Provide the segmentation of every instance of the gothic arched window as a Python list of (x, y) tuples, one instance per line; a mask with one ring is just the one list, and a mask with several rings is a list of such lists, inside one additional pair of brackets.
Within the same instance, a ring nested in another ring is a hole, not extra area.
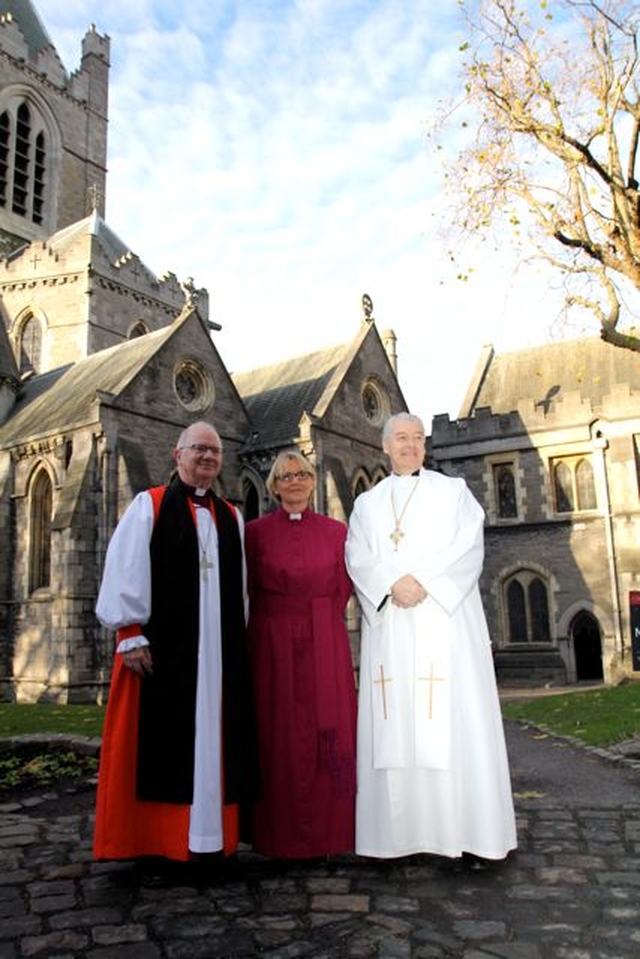
[(584, 510), (597, 508), (597, 502), (593, 467), (588, 459), (581, 459), (577, 464), (575, 473), (577, 493), (577, 501), (578, 509)]
[(42, 361), (42, 328), (39, 319), (30, 313), (21, 326), (19, 338), (19, 367), (21, 374), (29, 371), (40, 372)]
[(507, 603), (509, 626), (509, 638), (510, 642), (523, 642), (527, 640), (527, 626), (525, 596), (524, 590), (520, 582), (516, 578), (509, 583), (507, 590)]
[(37, 108), (25, 99), (16, 100), (0, 114), (0, 206), (7, 208), (14, 214), (40, 224), (44, 223), (47, 198), (47, 169), (49, 158), (48, 139), (44, 124)]
[(573, 487), (571, 471), (568, 465), (564, 461), (555, 465), (554, 474), (554, 483), (556, 502), (556, 508), (558, 512), (572, 512), (574, 508)]
[(6, 206), (8, 190), (9, 176), (9, 156), (11, 127), (9, 113), (5, 110), (0, 115), (0, 206)]
[(29, 559), (29, 591), (32, 592), (38, 589), (50, 586), (51, 562), (51, 540), (53, 491), (51, 479), (45, 469), (41, 468), (36, 475), (31, 485), (30, 496), (29, 541), (30, 546)]
[(358, 497), (361, 493), (366, 491), (368, 487), (365, 480), (363, 476), (359, 476), (355, 484), (353, 493), (354, 499)]
[(133, 325), (129, 331), (128, 335), (128, 339), (131, 340), (145, 335), (149, 332), (148, 328), (145, 323), (141, 319)]
[(556, 511), (560, 513), (573, 512), (577, 510), (592, 510), (597, 508), (597, 501), (596, 488), (593, 467), (588, 455), (564, 457), (553, 461), (551, 468), (553, 479)]
[(252, 480), (245, 478), (243, 482), (243, 489), (244, 507), (243, 512), (245, 522), (258, 518), (260, 514), (260, 498), (256, 486)]
[(536, 577), (529, 583), (528, 594), (531, 624), (531, 637), (533, 641), (538, 642), (550, 641), (548, 599), (546, 586), (539, 577)]
[(518, 514), (515, 479), (514, 475), (513, 464), (509, 463), (497, 464), (494, 468), (494, 477), (498, 517), (503, 518), (516, 518)]
[(31, 117), (29, 109), (26, 103), (22, 103), (18, 109), (17, 114), (16, 133), (14, 145), (14, 159), (12, 205), (13, 212), (23, 216), (26, 214), (28, 196), (31, 143)]
[(46, 146), (44, 132), (39, 132), (35, 139), (34, 173), (33, 180), (33, 210), (32, 217), (35, 223), (39, 224), (43, 222), (43, 213), (45, 201), (45, 180), (46, 158)]
[(507, 615), (507, 628), (509, 643), (527, 642), (551, 642), (549, 611), (548, 586), (539, 575), (530, 570), (521, 569), (505, 583), (504, 590), (505, 604)]

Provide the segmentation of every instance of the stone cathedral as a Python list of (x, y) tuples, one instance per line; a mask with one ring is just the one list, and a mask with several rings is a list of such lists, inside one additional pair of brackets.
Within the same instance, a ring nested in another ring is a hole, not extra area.
[[(171, 273), (158, 278), (106, 222), (110, 39), (91, 26), (81, 40), (79, 67), (71, 72), (63, 65), (31, 0), (0, 0), (0, 560), (0, 700), (87, 702), (104, 700), (109, 681), (113, 639), (97, 624), (94, 609), (106, 547), (119, 518), (136, 491), (165, 481), (172, 467), (171, 450), (181, 429), (198, 418), (214, 422), (225, 444), (225, 464), (218, 491), (239, 505), (248, 520), (269, 508), (264, 481), (277, 451), (294, 445), (313, 461), (318, 475), (314, 508), (340, 519), (348, 518), (354, 497), (386, 475), (387, 462), (380, 449), (380, 430), (387, 415), (407, 408), (397, 378), (396, 340), (392, 330), (378, 331), (368, 293), (347, 342), (232, 377), (216, 347), (217, 324), (209, 317), (208, 291)], [(635, 354), (586, 338), (503, 355), (484, 349), (457, 418), (437, 414), (431, 430), (429, 454), (432, 467), (464, 477), (485, 511), (485, 562), (481, 585), (499, 682), (506, 685), (561, 685), (585, 681), (615, 682), (640, 674), (640, 358)], [(357, 613), (350, 623), (357, 662)]]
[(94, 610), (106, 546), (119, 518), (136, 491), (165, 481), (172, 467), (171, 451), (181, 429), (200, 418), (217, 426), (225, 446), (225, 465), (218, 489), (252, 518), (269, 507), (264, 481), (277, 451), (295, 445), (314, 462), (318, 475), (315, 508), (345, 520), (355, 495), (386, 474), (386, 462), (380, 450), (380, 428), (387, 414), (407, 408), (396, 375), (396, 346), (393, 332), (378, 333), (369, 296), (363, 296), (363, 316), (354, 318), (352, 339), (328, 349), (231, 377), (216, 347), (217, 324), (209, 319), (208, 292), (172, 274), (156, 277), (106, 223), (107, 145), (110, 39), (91, 26), (81, 41), (80, 68), (67, 72), (30, 0), (2, 0), (0, 11), (0, 465), (0, 700), (78, 702), (103, 700), (108, 686), (113, 640), (97, 623)]

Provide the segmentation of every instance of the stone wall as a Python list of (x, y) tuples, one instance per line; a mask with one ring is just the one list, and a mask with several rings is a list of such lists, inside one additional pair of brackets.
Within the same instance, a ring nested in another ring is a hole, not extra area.
[[(632, 673), (628, 600), (629, 591), (640, 588), (640, 518), (638, 444), (640, 425), (637, 396), (626, 382), (606, 389), (598, 409), (576, 392), (566, 394), (548, 411), (524, 396), (515, 411), (496, 415), (486, 408), (477, 409), (471, 417), (452, 421), (447, 415), (435, 417), (430, 447), (436, 465), (448, 473), (463, 476), (486, 512), (485, 561), (481, 587), (494, 647), (499, 651), (509, 649), (502, 583), (520, 568), (538, 570), (550, 587), (551, 643), (562, 656), (569, 679), (575, 672), (575, 651), (572, 646), (571, 624), (580, 610), (593, 614), (600, 627), (605, 681), (614, 682)], [(552, 473), (554, 460), (565, 455), (588, 458), (593, 468), (598, 508), (559, 514), (556, 508)], [(512, 465), (519, 511), (516, 518), (500, 518), (496, 497), (494, 467), (504, 462)]]

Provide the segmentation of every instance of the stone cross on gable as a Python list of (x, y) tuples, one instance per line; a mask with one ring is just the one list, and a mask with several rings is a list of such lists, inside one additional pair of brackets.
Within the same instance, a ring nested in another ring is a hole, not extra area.
[(87, 195), (90, 205), (90, 212), (97, 211), (98, 209), (99, 201), (103, 199), (103, 195), (95, 181), (89, 188), (88, 186)]
[(185, 305), (188, 307), (193, 307), (200, 296), (200, 291), (196, 288), (193, 277), (188, 277), (182, 284), (182, 289), (185, 295)]

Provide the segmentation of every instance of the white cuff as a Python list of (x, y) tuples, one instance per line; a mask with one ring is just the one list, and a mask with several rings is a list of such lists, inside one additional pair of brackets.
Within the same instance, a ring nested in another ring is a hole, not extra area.
[(142, 635), (131, 637), (121, 640), (118, 644), (116, 651), (118, 653), (125, 653), (131, 650), (150, 645), (148, 640)]

